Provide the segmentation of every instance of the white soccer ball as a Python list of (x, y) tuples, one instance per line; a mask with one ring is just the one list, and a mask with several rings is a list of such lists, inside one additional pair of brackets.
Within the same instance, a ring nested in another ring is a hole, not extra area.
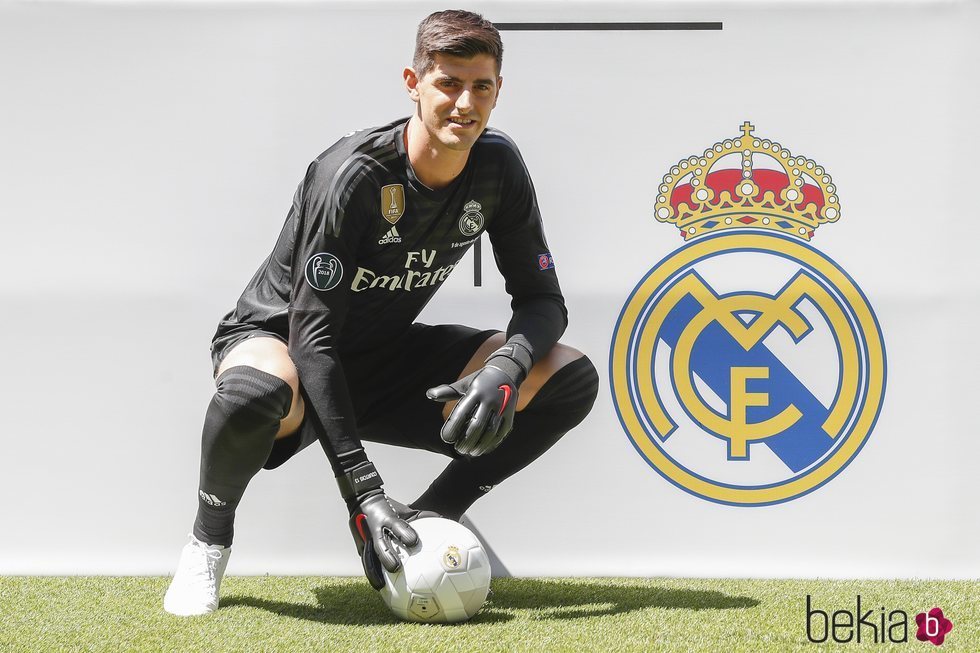
[(401, 569), (393, 574), (384, 569), (386, 584), (380, 592), (382, 598), (396, 616), (407, 621), (431, 623), (453, 623), (467, 620), (475, 615), (483, 605), (488, 594), (491, 576), (489, 559), (478, 538), (466, 527), (454, 521), (441, 518), (422, 518), (410, 523), (421, 539), (417, 545), (406, 548), (395, 542), (395, 548), (402, 564)]

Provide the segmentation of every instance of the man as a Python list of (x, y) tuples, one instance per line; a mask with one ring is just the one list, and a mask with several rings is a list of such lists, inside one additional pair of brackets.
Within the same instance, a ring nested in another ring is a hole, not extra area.
[[(413, 67), (404, 69), (405, 88), (417, 107), (411, 118), (345, 136), (309, 165), (272, 254), (258, 270), (235, 307), (220, 323), (212, 345), (217, 386), (203, 428), (198, 515), (164, 603), (166, 611), (184, 616), (216, 610), (221, 580), (229, 556), (236, 508), (250, 479), (262, 468), (273, 469), (316, 440), (327, 454), (351, 516), (350, 527), (368, 579), (377, 590), (385, 584), (379, 564), (394, 572), (400, 566), (391, 541), (411, 546), (418, 538), (408, 522), (420, 516), (436, 514), (458, 520), (475, 500), (538, 457), (587, 415), (597, 395), (598, 378), (592, 363), (578, 350), (556, 343), (568, 321), (552, 258), (544, 238), (533, 186), (516, 146), (503, 133), (485, 128), (501, 88), (502, 47), (497, 29), (478, 14), (448, 10), (430, 15), (419, 26)], [(470, 246), (486, 230), (514, 309), (505, 334), (455, 325), (429, 326), (412, 322)], [(407, 506), (385, 497), (381, 478), (361, 446), (362, 439), (441, 452), (454, 460), (420, 497)]]

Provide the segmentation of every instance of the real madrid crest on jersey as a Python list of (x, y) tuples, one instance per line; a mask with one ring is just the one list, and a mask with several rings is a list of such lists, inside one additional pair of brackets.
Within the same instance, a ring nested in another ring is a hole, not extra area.
[(459, 220), (459, 230), (463, 235), (468, 237), (476, 235), (483, 227), (484, 223), (484, 217), (481, 212), (482, 206), (479, 202), (471, 201), (464, 206), (464, 211)]
[(808, 158), (794, 155), (777, 142), (753, 136), (754, 126), (744, 123), (741, 136), (725, 140), (673, 166), (660, 183), (655, 210), (658, 221), (678, 226), (686, 243), (650, 270), (629, 296), (618, 320), (611, 347), (610, 374), (614, 403), (628, 438), (653, 468), (677, 487), (703, 498), (725, 504), (755, 506), (788, 501), (815, 490), (838, 474), (859, 453), (875, 426), (885, 391), (886, 363), (882, 334), (869, 301), (845, 269), (809, 244), (818, 226), (841, 219), (837, 190), (824, 168)]

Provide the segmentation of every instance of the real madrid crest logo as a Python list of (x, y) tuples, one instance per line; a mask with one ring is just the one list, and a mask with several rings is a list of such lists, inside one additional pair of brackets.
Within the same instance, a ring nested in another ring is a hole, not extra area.
[(860, 451), (874, 427), (882, 405), (887, 374), (881, 329), (866, 296), (841, 266), (808, 244), (818, 226), (840, 220), (840, 207), (835, 186), (824, 168), (806, 157), (795, 156), (778, 143), (753, 136), (754, 127), (746, 121), (741, 136), (723, 141), (671, 167), (660, 185), (655, 209), (657, 220), (678, 226), (686, 243), (655, 266), (633, 290), (621, 312), (611, 344), (610, 373), (613, 398), (622, 425), (638, 452), (667, 480), (693, 495), (724, 504), (755, 506), (789, 501), (815, 490), (838, 474)]
[(476, 235), (482, 228), (484, 224), (484, 217), (481, 212), (482, 206), (479, 202), (471, 201), (464, 205), (464, 212), (459, 221), (459, 230), (463, 235), (468, 237)]
[(461, 556), (458, 547), (454, 546), (449, 546), (443, 556), (443, 565), (448, 570), (452, 570), (457, 569), (461, 566), (462, 562)]

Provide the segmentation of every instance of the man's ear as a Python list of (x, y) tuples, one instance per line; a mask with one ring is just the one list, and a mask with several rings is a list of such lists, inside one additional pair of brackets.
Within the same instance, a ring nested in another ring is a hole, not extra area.
[(498, 75), (497, 80), (496, 90), (496, 94), (494, 100), (493, 108), (496, 108), (497, 103), (499, 99), (499, 96), (503, 81), (503, 77)]
[(419, 79), (414, 69), (410, 67), (406, 67), (403, 72), (404, 83), (409, 96), (413, 101), (418, 102), (419, 98), (419, 93), (417, 88), (419, 81)]

